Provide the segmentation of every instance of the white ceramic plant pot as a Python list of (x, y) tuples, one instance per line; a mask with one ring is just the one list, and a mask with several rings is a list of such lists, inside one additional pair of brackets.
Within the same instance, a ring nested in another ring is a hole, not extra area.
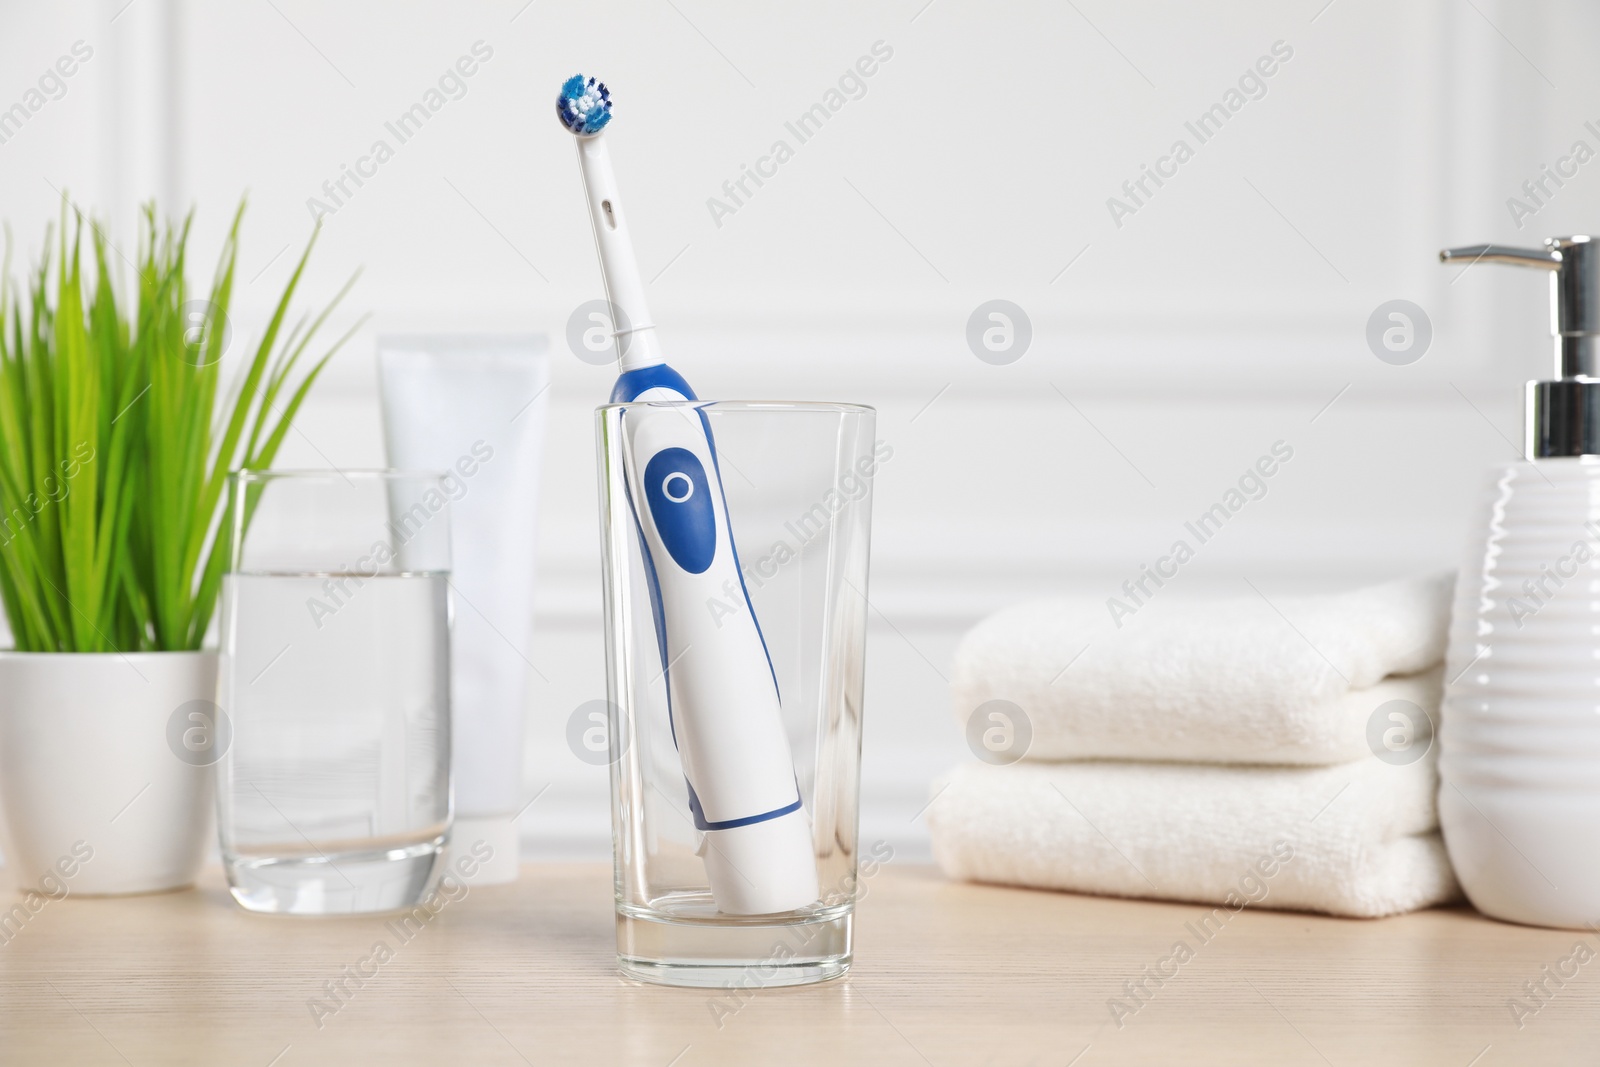
[(1479, 910), (1497, 918), (1548, 927), (1588, 927), (1600, 921), (1600, 456), (1513, 463), (1497, 471), (1459, 576), (1446, 672), (1447, 686), (1439, 733), (1439, 816), (1448, 851), (1466, 895)]
[(215, 705), (216, 653), (208, 652), (105, 654), (0, 652), (0, 848), (4, 849), (6, 878), (19, 888), (40, 888), (54, 895), (105, 895), (153, 892), (192, 885), (214, 826), (212, 757), (206, 749)]

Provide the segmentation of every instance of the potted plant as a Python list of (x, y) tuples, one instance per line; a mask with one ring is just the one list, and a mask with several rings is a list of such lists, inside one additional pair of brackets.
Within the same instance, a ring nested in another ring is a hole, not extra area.
[(222, 520), (224, 480), (230, 468), (268, 468), (315, 379), (349, 332), (290, 386), (299, 359), (350, 285), (320, 314), (285, 331), (290, 304), (317, 236), (313, 232), (256, 347), (221, 394), (222, 362), (229, 345), (241, 206), (229, 229), (208, 296), (192, 300), (184, 273), (191, 217), (176, 231), (147, 207), (132, 293), (119, 295), (114, 279), (122, 255), (93, 223), (86, 263), (81, 215), (69, 235), (65, 209), (52, 267), (51, 236), (24, 292), (10, 284), (9, 253), (0, 281), (0, 592), (14, 647), (0, 654), (0, 840), (10, 877), (19, 887), (49, 894), (148, 892), (183, 887), (194, 881), (212, 827), (212, 771), (227, 720), (214, 704), (216, 653), (203, 649), (229, 553), (229, 523)]

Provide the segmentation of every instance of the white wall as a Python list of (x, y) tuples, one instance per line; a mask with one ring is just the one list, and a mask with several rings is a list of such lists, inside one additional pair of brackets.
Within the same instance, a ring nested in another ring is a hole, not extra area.
[[(282, 465), (374, 465), (382, 460), (372, 379), (372, 336), (404, 330), (539, 329), (560, 337), (572, 308), (601, 294), (570, 144), (549, 113), (556, 85), (576, 69), (606, 77), (619, 101), (611, 138), (658, 320), (673, 352), (706, 396), (851, 399), (875, 404), (895, 457), (878, 480), (863, 833), (922, 849), (918, 812), (933, 774), (964, 755), (944, 687), (961, 629), (1005, 601), (1060, 588), (1106, 597), (1277, 439), (1293, 443), (1296, 458), (1186, 571), (1170, 596), (1241, 588), (1246, 575), (1267, 591), (1323, 587), (1451, 564), (1485, 465), (1515, 456), (1518, 382), (1546, 371), (1544, 279), (1492, 268), (1440, 268), (1439, 246), (1593, 230), (1600, 205), (1600, 161), (1587, 164), (1519, 230), (1504, 201), (1580, 138), (1600, 150), (1593, 5), (1315, 0), (1285, 4), (830, 2), (773, 7), (706, 0), (653, 3), (315, 4), (307, 0), (115, 0), (69, 9), (0, 4), (0, 108), (80, 39), (95, 55), (0, 151), (0, 209), (30, 257), (64, 189), (131, 245), (134, 204), (199, 205), (196, 248), (210, 252), (240, 192), (251, 193), (241, 267), (249, 283), (235, 330), (256, 331), (312, 222), (306, 201), (359, 156), (476, 41), (494, 50), (467, 87), (329, 218), (305, 291), (322, 294), (365, 265), (350, 311), (374, 318), (320, 386)], [(605, 773), (574, 760), (561, 737), (568, 712), (603, 689), (590, 415), (611, 375), (561, 352), (556, 364), (539, 554), (538, 669), (527, 758), (528, 793), (554, 782), (523, 823), (543, 851), (605, 851)], [(1394, 297), (1421, 304), (1435, 329), (1427, 357), (1403, 368), (1379, 362), (1363, 340), (1368, 314)], [(1030, 350), (1009, 367), (980, 363), (963, 339), (968, 315), (992, 297), (1023, 306), (1035, 331)], [(1184, 129), (1279, 40), (1294, 53), (1205, 145)], [(879, 40), (893, 53), (805, 145), (784, 130)], [(1105, 201), (1182, 136), (1197, 151), (1143, 206), (1116, 226)], [(783, 137), (795, 156), (718, 226), (706, 202)]]

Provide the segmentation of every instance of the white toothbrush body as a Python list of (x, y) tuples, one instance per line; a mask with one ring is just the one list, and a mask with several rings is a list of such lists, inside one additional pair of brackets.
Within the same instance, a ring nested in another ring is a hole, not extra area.
[[(811, 828), (799, 794), (789, 742), (782, 723), (779, 693), (765, 644), (740, 575), (711, 435), (698, 409), (666, 407), (631, 409), (622, 419), (630, 500), (644, 549), (672, 730), (688, 783), (691, 817), (705, 836), (701, 852), (718, 909), (731, 914), (760, 914), (792, 910), (816, 902), (818, 890)], [(732, 616), (711, 609), (731, 599), (743, 608)]]
[[(710, 423), (700, 408), (682, 405), (630, 409), (622, 419), (627, 487), (645, 561), (672, 730), (689, 788), (690, 815), (703, 835), (700, 850), (718, 909), (729, 914), (766, 914), (793, 910), (815, 903), (820, 895), (810, 821), (800, 797), (774, 670), (740, 572)], [(592, 79), (586, 96), (558, 101), (563, 123), (579, 136), (579, 156), (608, 296), (615, 313), (621, 372), (611, 402), (696, 401), (690, 386), (663, 361), (603, 139), (583, 129), (597, 98)], [(742, 605), (734, 615), (712, 611), (712, 603)]]

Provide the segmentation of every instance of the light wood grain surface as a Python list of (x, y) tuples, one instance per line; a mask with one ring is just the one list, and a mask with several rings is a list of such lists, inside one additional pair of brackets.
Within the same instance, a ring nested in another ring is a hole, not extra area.
[[(116, 900), (68, 899), (48, 904), (0, 950), (0, 1062), (8, 1064), (187, 1064), (291, 1067), (307, 1064), (637, 1064), (646, 1067), (783, 1063), (903, 1065), (1294, 1064), (1441, 1064), (1449, 1067), (1594, 1062), (1600, 1027), (1600, 961), (1566, 963), (1578, 942), (1600, 951), (1597, 936), (1492, 923), (1462, 908), (1367, 922), (1247, 909), (1203, 943), (1190, 928), (1207, 909), (950, 883), (928, 868), (887, 866), (868, 883), (859, 911), (856, 967), (847, 978), (818, 986), (735, 995), (633, 984), (614, 973), (609, 868), (597, 865), (530, 865), (514, 886), (475, 888), (404, 943), (382, 919), (284, 919), (249, 915), (233, 907), (214, 871), (196, 891)], [(380, 941), (394, 953), (319, 1026), (310, 1003)], [(1123, 987), (1148, 967), (1178, 971), (1138, 1003)], [(1186, 963), (1162, 963), (1181, 939), (1193, 953)], [(1543, 979), (1549, 996), (1529, 1002), (1523, 982)], [(1529, 1010), (1520, 1027), (1507, 1003), (1519, 995)], [(1139, 1010), (1114, 1023), (1113, 998)]]

